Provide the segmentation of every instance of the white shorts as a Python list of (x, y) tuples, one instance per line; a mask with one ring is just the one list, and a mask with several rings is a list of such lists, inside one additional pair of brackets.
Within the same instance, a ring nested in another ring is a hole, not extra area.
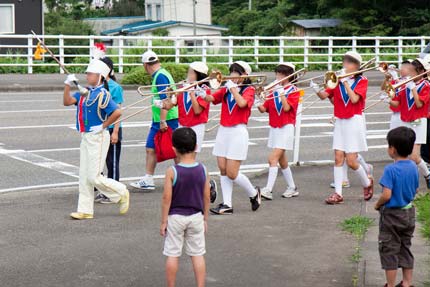
[(343, 151), (346, 153), (355, 153), (364, 151), (368, 150), (366, 138), (366, 132), (365, 121), (361, 115), (355, 115), (351, 118), (347, 119), (342, 119), (336, 118), (334, 125), (333, 138), (333, 149), (336, 150)]
[(179, 215), (169, 215), (168, 218), (167, 229), (164, 246), (163, 255), (171, 257), (180, 257), (182, 254), (182, 250), (185, 242), (185, 251), (188, 256), (200, 256), (205, 254), (205, 241), (204, 218), (200, 212), (189, 216)]
[(422, 118), (419, 120), (421, 120), (419, 124), (413, 124), (409, 122), (403, 122), (402, 120), (402, 126), (408, 127), (414, 130), (416, 137), (415, 144), (426, 144), (427, 134), (427, 118)]
[(400, 118), (400, 113), (398, 112), (393, 112), (391, 116), (390, 123), (390, 127), (389, 129), (391, 130), (401, 126), (403, 126), (403, 124)]
[(228, 159), (237, 160), (246, 160), (247, 156), (249, 136), (246, 126), (247, 125), (242, 124), (231, 127), (220, 126), (217, 133), (213, 150), (213, 155), (219, 157), (223, 157)]
[[(196, 134), (196, 142), (197, 146), (195, 151), (198, 153), (199, 152), (201, 152), (202, 145), (204, 140), (205, 128), (205, 124), (202, 124), (204, 123), (189, 127), (192, 129), (193, 129)], [(179, 126), (182, 127), (184, 126)]]
[(286, 150), (293, 150), (294, 144), (294, 125), (290, 124), (289, 124), (280, 128), (276, 128), (270, 127), (268, 142), (267, 146), (270, 148), (276, 148)]

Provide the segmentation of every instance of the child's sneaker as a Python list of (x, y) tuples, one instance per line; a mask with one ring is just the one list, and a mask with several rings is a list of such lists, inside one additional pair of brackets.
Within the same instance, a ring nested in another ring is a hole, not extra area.
[(271, 192), (267, 187), (263, 187), (261, 190), (261, 197), (266, 200), (272, 200), (273, 198), (272, 190)]
[(93, 219), (93, 214), (89, 214), (78, 212), (74, 212), (70, 214), (70, 217), (73, 219), (80, 220), (89, 219)]
[(293, 188), (289, 187), (287, 189), (282, 195), (283, 198), (288, 198), (297, 197), (299, 194), (298, 190), (297, 192), (297, 187)]
[[(350, 182), (348, 181), (343, 181), (342, 184), (342, 188), (350, 188)], [(335, 184), (333, 181), (330, 185), (331, 188), (335, 188)]]
[(373, 185), (374, 183), (373, 178), (369, 178), (370, 182), (370, 185), (368, 187), (364, 187), (363, 190), (364, 200), (369, 201), (373, 196)]
[(251, 198), (250, 197), (251, 207), (252, 211), (255, 211), (260, 207), (261, 203), (261, 192), (259, 187), (257, 185), (256, 189), (257, 193), (255, 197)]
[(216, 201), (218, 192), (217, 191), (217, 185), (215, 181), (216, 180), (210, 179), (210, 202), (213, 203)]
[(138, 189), (145, 190), (155, 190), (155, 187), (153, 178), (154, 177), (145, 175), (140, 181), (132, 183), (129, 185), (131, 186)]
[(344, 202), (343, 197), (340, 195), (336, 193), (334, 193), (330, 195), (325, 201), (327, 204), (331, 205), (340, 204)]
[(221, 203), (217, 206), (218, 207), (212, 208), (210, 210), (213, 214), (220, 215), (229, 215), (233, 214), (233, 208), (229, 206), (224, 204), (225, 203)]
[(98, 193), (96, 197), (95, 198), (95, 202), (98, 203), (107, 204), (111, 204), (115, 202), (113, 202), (107, 197), (103, 194), (102, 193)]

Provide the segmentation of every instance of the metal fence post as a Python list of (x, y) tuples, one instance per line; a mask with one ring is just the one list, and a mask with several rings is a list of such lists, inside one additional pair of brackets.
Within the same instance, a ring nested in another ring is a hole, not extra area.
[(124, 40), (123, 36), (119, 36), (118, 43), (118, 73), (123, 73), (124, 71)]
[(352, 51), (356, 51), (357, 49), (357, 40), (356, 36), (353, 36), (352, 41)]
[(328, 42), (328, 70), (332, 70), (333, 68), (333, 39), (330, 35)]
[(299, 156), (300, 150), (300, 142), (301, 130), (302, 110), (302, 106), (304, 93), (300, 95), (298, 108), (297, 109), (297, 113), (295, 129), (294, 142), (293, 158), (293, 162), (297, 164), (295, 165), (300, 165), (300, 160)]
[(94, 47), (94, 43), (95, 43), (94, 39), (94, 35), (91, 35), (89, 39), (89, 53), (88, 53), (90, 57), (89, 56), (89, 61), (91, 61), (92, 53), (92, 47)]
[(400, 66), (403, 61), (402, 52), (403, 54), (403, 39), (401, 35), (398, 39), (398, 67), (400, 67)]
[(254, 56), (255, 62), (255, 66), (258, 70), (259, 56), (259, 40), (257, 36), (255, 37), (254, 38)]
[(309, 65), (309, 39), (306, 35), (306, 37), (304, 37), (304, 67), (306, 67), (306, 69)]
[(179, 37), (176, 37), (175, 42), (175, 63), (178, 64), (180, 63), (180, 48)]
[(279, 43), (279, 62), (282, 63), (284, 62), (284, 55), (283, 57), (284, 51), (284, 39), (281, 37), (280, 36)]
[(380, 41), (379, 37), (376, 37), (375, 40), (375, 53), (376, 63), (379, 63), (380, 62), (380, 58), (379, 53), (380, 55)]
[(27, 37), (27, 73), (32, 74), (33, 72), (33, 36), (32, 34), (28, 34)]
[(207, 46), (208, 40), (205, 38), (203, 38), (202, 43), (202, 61), (205, 62), (207, 61)]
[[(60, 34), (62, 35), (59, 35), (58, 43), (59, 49), (59, 60), (62, 65), (64, 65), (65, 59), (64, 54), (65, 56), (64, 49), (64, 35)], [(63, 74), (64, 74), (63, 68), (62, 70), (60, 67), (60, 73)]]
[(233, 37), (231, 36), (229, 36), (228, 45), (228, 63), (230, 66), (233, 62)]
[(420, 52), (424, 49), (426, 45), (424, 36), (421, 36), (421, 40), (420, 38), (421, 42), (421, 51)]

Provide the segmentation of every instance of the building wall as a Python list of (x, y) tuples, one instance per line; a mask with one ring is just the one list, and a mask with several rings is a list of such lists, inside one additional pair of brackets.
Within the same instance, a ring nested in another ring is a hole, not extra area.
[(99, 19), (95, 18), (84, 19), (84, 22), (88, 23), (93, 29), (96, 35), (100, 35), (101, 32), (107, 30), (114, 29), (122, 26), (128, 24), (135, 22), (144, 21), (146, 17), (142, 16), (137, 16), (135, 17), (119, 17), (97, 18)]
[[(174, 20), (177, 21), (189, 22), (193, 22), (193, 0), (145, 0), (145, 8), (147, 19), (157, 21), (157, 20), (166, 21)], [(196, 22), (203, 24), (211, 24), (211, 0), (198, 0), (196, 6)], [(161, 9), (161, 11), (157, 13), (157, 9)]]

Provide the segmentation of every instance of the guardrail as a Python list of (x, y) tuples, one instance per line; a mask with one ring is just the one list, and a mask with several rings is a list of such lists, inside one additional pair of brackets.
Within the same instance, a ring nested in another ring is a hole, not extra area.
[[(384, 61), (389, 63), (400, 64), (404, 59), (416, 57), (430, 40), (430, 36), (410, 37), (267, 37), (258, 36), (252, 37), (167, 37), (145, 36), (91, 36), (44, 35), (43, 38), (59, 59), (63, 63), (70, 67), (78, 67), (83, 69), (87, 64), (91, 56), (91, 50), (95, 42), (105, 42), (108, 47), (108, 55), (114, 60), (118, 73), (124, 73), (136, 66), (141, 66), (140, 59), (141, 53), (148, 49), (154, 49), (163, 61), (173, 62), (179, 64), (198, 60), (223, 64), (230, 64), (236, 60), (246, 60), (252, 64), (258, 69), (264, 69), (268, 66), (275, 65), (280, 62), (290, 61), (298, 65), (313, 69), (332, 70), (334, 65), (340, 64), (343, 53), (348, 50), (355, 50), (362, 54), (364, 59), (375, 57), (377, 62)], [(13, 72), (29, 73), (40, 72), (63, 72), (46, 55), (42, 61), (35, 61), (33, 57), (37, 42), (33, 35), (4, 35), (0, 36), (0, 73)]]

